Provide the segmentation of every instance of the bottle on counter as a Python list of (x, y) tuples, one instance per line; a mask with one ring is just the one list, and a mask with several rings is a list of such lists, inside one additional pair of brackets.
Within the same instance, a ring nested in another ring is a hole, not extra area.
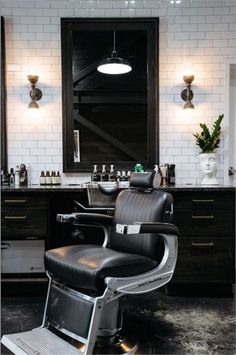
[(51, 185), (52, 181), (52, 179), (49, 171), (46, 171), (46, 176), (45, 181), (46, 185)]
[(116, 181), (116, 175), (114, 171), (114, 165), (110, 165), (110, 170), (109, 174), (108, 178), (109, 176), (109, 181), (113, 181), (112, 182)]
[(175, 164), (171, 164), (169, 168), (169, 184), (171, 185), (175, 185)]
[(119, 171), (117, 171), (116, 175), (116, 179), (118, 182), (121, 181), (121, 172)]
[(163, 166), (163, 164), (160, 168), (161, 174), (161, 186), (167, 186), (168, 181), (167, 180), (167, 166)]
[(26, 166), (25, 164), (21, 164), (20, 167), (19, 175), (20, 177), (20, 186), (27, 186), (28, 184), (28, 179)]
[(108, 181), (108, 175), (106, 171), (106, 165), (102, 165), (101, 180), (101, 181), (106, 182), (104, 181)]
[(10, 176), (7, 170), (6, 169), (3, 173), (2, 180), (2, 185), (5, 186), (9, 186), (10, 183), (9, 178)]
[(136, 172), (143, 172), (144, 170), (143, 166), (139, 163), (135, 165), (134, 170)]
[(51, 176), (51, 184), (54, 186), (58, 185), (57, 180), (56, 172), (54, 171), (52, 171)]
[(121, 176), (120, 181), (126, 181), (127, 180), (126, 177), (126, 172), (124, 171), (123, 170)]
[(153, 187), (155, 188), (159, 188), (161, 183), (161, 176), (159, 168), (159, 167), (156, 163), (154, 170), (155, 173), (153, 183)]
[(100, 181), (100, 175), (97, 170), (97, 165), (94, 165), (94, 167), (93, 171), (91, 175), (91, 182), (96, 182)]
[(27, 165), (26, 163), (26, 167), (27, 175), (28, 185), (31, 185), (31, 168), (29, 162)]
[(15, 172), (15, 186), (18, 187), (20, 186), (20, 170), (19, 165), (16, 165)]
[(10, 186), (15, 186), (15, 177), (14, 170), (12, 167), (10, 170), (9, 182)]
[(57, 185), (61, 185), (61, 178), (60, 173), (58, 170), (56, 175), (57, 181)]
[(130, 181), (131, 177), (131, 171), (127, 171), (127, 173), (126, 180), (129, 181)]
[(168, 163), (167, 163), (163, 165), (167, 168), (166, 173), (166, 185), (170, 184), (169, 183), (169, 171), (170, 167)]
[(44, 171), (41, 171), (40, 178), (39, 179), (40, 185), (44, 186), (45, 184), (46, 186), (46, 177)]

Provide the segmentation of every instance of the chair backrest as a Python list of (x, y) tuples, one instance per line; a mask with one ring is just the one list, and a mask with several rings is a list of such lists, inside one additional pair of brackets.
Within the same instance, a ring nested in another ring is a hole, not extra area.
[(147, 256), (156, 259), (160, 259), (160, 251), (163, 245), (162, 240), (158, 235), (152, 234), (138, 234), (124, 235), (116, 233), (116, 224), (131, 224), (134, 222), (169, 222), (168, 216), (167, 212), (171, 211), (171, 207), (173, 200), (170, 194), (161, 190), (152, 189), (153, 179), (153, 173), (133, 173), (131, 177), (131, 189), (121, 191), (116, 200), (114, 218), (114, 223), (111, 231), (109, 247), (114, 250)]

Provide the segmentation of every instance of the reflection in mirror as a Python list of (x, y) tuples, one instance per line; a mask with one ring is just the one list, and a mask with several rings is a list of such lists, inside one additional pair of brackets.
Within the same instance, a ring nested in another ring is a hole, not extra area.
[[(62, 19), (62, 52), (64, 143), (64, 171), (91, 171), (92, 164), (115, 164), (117, 168), (129, 168), (138, 162), (147, 167), (152, 167), (157, 161), (156, 127), (158, 110), (157, 101), (157, 73), (158, 69), (157, 42), (157, 19), (123, 20), (110, 20)], [(128, 60), (132, 68), (130, 72), (123, 74), (103, 74), (96, 69), (102, 61), (111, 55), (114, 48), (114, 31), (116, 31), (116, 40), (115, 44), (118, 57)]]

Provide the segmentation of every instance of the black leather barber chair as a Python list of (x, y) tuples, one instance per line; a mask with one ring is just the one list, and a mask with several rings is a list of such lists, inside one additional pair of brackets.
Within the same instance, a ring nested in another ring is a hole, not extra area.
[[(159, 190), (152, 189), (153, 179), (153, 173), (133, 173), (130, 182), (131, 189), (121, 191), (116, 200), (114, 217), (100, 214), (84, 213), (57, 216), (61, 222), (75, 221), (82, 224), (89, 224), (106, 226), (106, 245), (102, 246), (94, 245), (76, 245), (63, 247), (47, 251), (45, 257), (45, 266), (50, 280), (42, 327), (29, 332), (4, 336), (2, 342), (16, 354), (28, 354), (73, 355), (98, 353), (102, 354), (119, 353), (135, 353), (136, 347), (125, 342), (119, 337), (122, 326), (122, 309), (121, 302), (122, 296), (130, 294), (140, 294), (154, 290), (169, 282), (174, 272), (177, 256), (177, 239), (178, 231), (177, 227), (169, 223), (172, 212), (172, 198), (170, 194)], [(19, 349), (24, 352), (17, 352)]]

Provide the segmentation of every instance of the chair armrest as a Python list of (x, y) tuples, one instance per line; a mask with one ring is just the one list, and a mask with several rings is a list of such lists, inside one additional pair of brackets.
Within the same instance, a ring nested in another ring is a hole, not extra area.
[(177, 227), (173, 224), (160, 222), (134, 222), (134, 224), (127, 225), (119, 224), (116, 225), (116, 232), (122, 234), (138, 234), (149, 233), (166, 234), (179, 236), (179, 231)]
[(93, 225), (106, 226), (111, 224), (112, 223), (113, 217), (108, 215), (96, 213), (74, 213), (70, 214), (57, 214), (56, 219), (58, 222), (63, 223), (68, 223), (75, 222), (79, 224), (89, 225)]
[(108, 215), (97, 213), (77, 213), (76, 216), (76, 221), (78, 224), (91, 225), (108, 226), (112, 224), (113, 218), (113, 217)]

